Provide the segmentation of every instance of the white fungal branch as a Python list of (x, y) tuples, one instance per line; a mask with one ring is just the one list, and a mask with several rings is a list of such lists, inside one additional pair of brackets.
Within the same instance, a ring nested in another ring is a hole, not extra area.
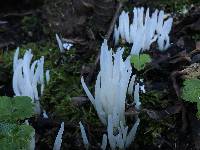
[(71, 50), (69, 49), (74, 45), (72, 43), (68, 43), (68, 42), (63, 43), (62, 41), (58, 35), (57, 33), (56, 35), (56, 39), (61, 53), (64, 53), (66, 49), (67, 50)]
[[(27, 96), (31, 98), (33, 103), (36, 103), (35, 107), (37, 107), (35, 109), (38, 114), (40, 114), (40, 106), (39, 97), (43, 94), (44, 86), (45, 86), (44, 79), (44, 59), (43, 55), (39, 60), (35, 60), (31, 65), (31, 62), (33, 55), (31, 52), (31, 50), (27, 50), (25, 53), (23, 58), (18, 58), (19, 56), (19, 48), (17, 48), (15, 54), (14, 53), (13, 68), (13, 73), (14, 71), (13, 78), (13, 89), (16, 97), (17, 96)], [(47, 70), (46, 75), (46, 81), (49, 81), (50, 77), (49, 72), (49, 70)]]
[(125, 106), (126, 94), (130, 77), (132, 72), (132, 68), (130, 62), (129, 57), (124, 61), (123, 62), (122, 56), (124, 49), (122, 48), (118, 48), (116, 53), (113, 53), (112, 50), (109, 50), (107, 45), (107, 41), (105, 39), (104, 42), (101, 47), (100, 64), (100, 71), (97, 77), (95, 88), (95, 99), (92, 95), (84, 82), (83, 76), (81, 79), (81, 82), (84, 89), (91, 102), (94, 106), (101, 121), (106, 125), (107, 123), (108, 115), (112, 115), (115, 119), (114, 124), (115, 127), (118, 127), (121, 120), (124, 124), (125, 122), (125, 118), (124, 114), (125, 110)]
[(53, 150), (60, 150), (61, 148), (62, 141), (62, 137), (64, 130), (64, 121), (63, 123), (62, 121), (61, 126), (56, 137), (54, 144)]
[[(114, 120), (113, 116), (109, 115), (108, 118), (108, 123), (107, 130), (109, 143), (112, 150), (114, 150), (118, 148), (120, 149), (124, 149), (128, 148), (133, 141), (134, 141), (137, 129), (139, 125), (140, 121), (140, 120), (138, 117), (132, 128), (129, 132), (128, 134), (128, 126), (124, 126), (122, 122), (120, 122), (120, 126), (116, 129), (114, 129), (113, 122), (114, 124)], [(116, 134), (113, 133), (118, 133)]]
[(160, 10), (162, 11), (155, 10), (151, 17), (150, 16), (149, 11), (149, 7), (147, 10), (145, 15), (143, 7), (139, 8), (134, 8), (133, 11), (133, 19), (132, 23), (129, 22), (131, 22), (129, 18), (128, 12), (122, 11), (121, 15), (119, 17), (119, 23), (118, 28), (116, 24), (114, 31), (114, 36), (115, 44), (117, 44), (119, 40), (119, 37), (129, 43), (133, 43), (132, 49), (131, 50), (131, 54), (138, 54), (142, 51), (149, 50), (152, 43), (156, 41), (157, 40), (159, 50), (163, 51), (164, 50), (165, 50), (170, 46), (169, 35), (172, 25), (173, 20), (170, 16), (168, 19), (165, 19), (164, 11)]
[(140, 90), (140, 86), (138, 82), (135, 86), (134, 94), (134, 98), (135, 106), (137, 110), (140, 110), (140, 106), (141, 104), (139, 94)]
[[(118, 149), (124, 150), (129, 147), (132, 142), (134, 141), (135, 137), (140, 121), (140, 120), (137, 116), (137, 118), (132, 127), (130, 131), (128, 133), (128, 126), (124, 126), (124, 125), (121, 120), (120, 123), (119, 127), (116, 127), (114, 126), (115, 122), (115, 118), (111, 115), (109, 115), (108, 118), (107, 135), (105, 134), (103, 134), (102, 142), (101, 147), (102, 150), (105, 150), (107, 146), (107, 142), (109, 141), (110, 148), (113, 150)], [(89, 149), (89, 144), (85, 130), (81, 122), (79, 122), (80, 127), (84, 145), (86, 149)]]
[(133, 94), (133, 90), (135, 82), (136, 75), (133, 75), (131, 78), (130, 82), (129, 83), (128, 90), (128, 94), (131, 95)]
[(46, 84), (48, 84), (50, 80), (50, 70), (46, 70)]
[[(95, 88), (95, 97), (91, 94), (84, 81), (83, 76), (81, 79), (82, 86), (91, 102), (94, 106), (101, 121), (105, 125), (107, 125), (107, 136), (105, 133), (103, 136), (101, 147), (102, 150), (105, 150), (107, 146), (107, 142), (109, 142), (110, 147), (112, 150), (119, 149), (126, 149), (134, 140), (137, 129), (140, 122), (138, 117), (131, 130), (128, 133), (128, 126), (126, 126), (125, 115), (125, 107), (127, 88), (129, 93), (134, 95), (134, 100), (136, 108), (139, 110), (141, 104), (139, 98), (140, 87), (139, 83), (135, 83), (136, 75), (133, 75), (131, 78), (132, 68), (130, 62), (130, 57), (127, 57), (126, 60), (123, 60), (122, 57), (124, 49), (119, 47), (115, 53), (108, 49), (107, 41), (105, 39), (101, 47), (100, 64), (100, 71), (97, 77)], [(80, 122), (81, 133), (82, 133), (83, 141), (86, 146), (88, 142), (86, 134), (83, 127)], [(124, 24), (120, 29), (120, 30), (124, 29)], [(123, 37), (128, 36), (124, 34)]]
[(65, 52), (63, 46), (62, 42), (57, 33), (56, 35), (56, 39), (61, 53), (64, 53)]
[(128, 94), (133, 96), (134, 98), (135, 108), (138, 110), (140, 110), (141, 103), (140, 100), (140, 92), (145, 93), (145, 89), (143, 81), (143, 79), (140, 79), (140, 83), (135, 81), (136, 75), (133, 75), (130, 81), (128, 89)]
[(89, 149), (89, 142), (83, 125), (80, 121), (79, 123), (81, 131), (81, 135), (82, 135), (84, 145), (86, 149)]
[(101, 147), (102, 150), (106, 150), (107, 144), (107, 135), (105, 134), (103, 134), (102, 142)]

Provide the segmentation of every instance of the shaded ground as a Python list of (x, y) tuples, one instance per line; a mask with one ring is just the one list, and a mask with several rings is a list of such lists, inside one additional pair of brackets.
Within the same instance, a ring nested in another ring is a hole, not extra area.
[[(12, 0), (2, 3), (0, 14), (0, 95), (5, 95), (12, 96), (12, 64), (13, 50), (18, 46), (22, 47), (22, 52), (27, 48), (32, 48), (35, 58), (45, 55), (45, 68), (51, 69), (51, 81), (42, 98), (42, 104), (51, 119), (43, 119), (39, 116), (31, 119), (31, 123), (36, 130), (36, 149), (52, 149), (56, 134), (61, 121), (65, 121), (65, 130), (62, 147), (64, 149), (79, 149), (83, 147), (78, 124), (80, 120), (84, 122), (91, 144), (91, 149), (98, 149), (105, 129), (98, 119), (93, 108), (88, 101), (84, 94), (80, 85), (80, 75), (86, 76), (91, 75), (87, 83), (93, 87), (98, 69), (98, 65), (94, 64), (103, 38), (106, 34), (116, 6), (116, 2), (106, 3), (101, 2), (102, 7), (98, 7), (99, 0), (95, 4), (93, 0), (67, 1), (62, 0), (42, 2), (25, 0), (21, 3), (14, 4)], [(176, 72), (184, 69), (191, 64), (200, 61), (199, 52), (200, 48), (198, 44), (200, 40), (200, 7), (193, 1), (183, 1), (171, 1), (167, 4), (161, 1), (128, 3), (124, 5), (125, 10), (132, 9), (133, 6), (151, 6), (152, 8), (161, 8), (166, 10), (166, 12), (174, 12), (174, 25), (171, 34), (172, 46), (167, 52), (161, 53), (156, 52), (153, 46), (149, 54), (155, 59), (146, 69), (139, 73), (144, 77), (147, 89), (147, 93), (141, 96), (143, 106), (143, 110), (140, 114), (141, 122), (136, 138), (130, 149), (150, 149), (154, 150), (159, 149), (179, 149), (177, 150), (199, 149), (200, 145), (199, 141), (200, 123), (195, 116), (196, 110), (195, 106), (181, 101), (179, 97), (179, 87), (182, 82), (181, 75), (176, 76)], [(69, 41), (73, 42), (75, 46), (68, 52), (60, 55), (55, 38), (55, 33), (57, 33)], [(190, 10), (185, 14), (179, 13), (185, 5)], [(133, 117), (128, 117), (129, 122), (133, 121)], [(191, 3), (195, 3), (194, 7), (190, 7)]]

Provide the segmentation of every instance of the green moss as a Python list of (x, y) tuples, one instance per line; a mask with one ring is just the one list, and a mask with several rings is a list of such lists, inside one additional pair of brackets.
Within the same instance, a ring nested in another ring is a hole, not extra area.
[(73, 105), (69, 96), (68, 98), (61, 100), (61, 102), (55, 105), (55, 109), (54, 113), (57, 117), (57, 119), (64, 119), (68, 121), (75, 122), (79, 122), (81, 119), (84, 122), (88, 122), (90, 124), (96, 125), (100, 124), (99, 118), (97, 116), (93, 107), (89, 106), (82, 107), (80, 108)]
[[(80, 84), (80, 73), (82, 66), (86, 61), (80, 59), (78, 60), (74, 59), (75, 55), (75, 49), (72, 49), (63, 54), (62, 55), (57, 47), (58, 46), (51, 43), (41, 44), (31, 43), (22, 46), (22, 56), (27, 48), (31, 48), (34, 56), (33, 60), (38, 59), (42, 56), (46, 57), (45, 58), (45, 69), (50, 69), (50, 82), (45, 88), (43, 96), (41, 98), (41, 103), (44, 108), (47, 112), (51, 113), (58, 119), (75, 121), (79, 122), (81, 118), (82, 119), (89, 122), (94, 123), (98, 122), (98, 118), (94, 112), (96, 111), (91, 111), (91, 105), (85, 108), (77, 108), (71, 104), (71, 97), (82, 95), (84, 93)], [(94, 60), (89, 60), (92, 61)]]
[[(160, 140), (163, 139), (170, 139), (170, 141), (174, 141), (175, 142), (178, 137), (176, 136), (175, 132), (172, 132), (172, 130), (171, 125), (173, 127), (174, 124), (176, 120), (176, 117), (174, 116), (169, 117), (163, 120), (155, 121), (157, 120), (152, 120), (147, 114), (143, 113), (141, 113), (140, 116), (140, 120), (141, 120), (139, 128), (137, 133), (136, 138), (134, 142), (138, 147), (137, 149), (146, 149), (150, 147), (152, 148), (150, 149), (158, 149), (159, 145), (160, 145), (162, 149), (163, 143), (160, 143)], [(166, 146), (165, 144), (165, 148), (171, 148)]]
[(36, 30), (36, 26), (38, 30), (39, 26), (38, 28), (39, 22), (39, 20), (37, 16), (26, 16), (22, 19), (21, 24), (22, 22), (22, 29), (27, 32), (29, 31), (33, 31)]
[[(82, 87), (80, 85), (80, 78), (79, 69), (77, 68), (79, 64), (78, 63), (75, 67), (74, 65), (69, 63), (70, 64), (65, 64), (57, 66), (57, 68), (51, 68), (50, 71), (51, 77), (49, 85), (47, 85), (45, 89), (44, 94), (41, 99), (42, 103), (42, 104), (47, 111), (52, 113), (55, 114), (56, 118), (67, 120), (69, 120), (79, 122), (81, 118), (90, 122), (90, 120), (94, 123), (98, 118), (94, 113), (92, 113), (96, 111), (91, 111), (90, 106), (86, 109), (82, 108), (78, 108), (72, 105), (71, 99), (72, 97), (82, 95), (83, 93)], [(76, 72), (72, 72), (73, 69)]]
[[(75, 57), (75, 49), (72, 49), (63, 54), (61, 54), (56, 43), (48, 41), (41, 41), (37, 43), (28, 43), (20, 47), (20, 52), (19, 57), (22, 58), (24, 54), (27, 49), (32, 49), (33, 56), (32, 60), (38, 59), (43, 55), (45, 59), (44, 68), (50, 70), (50, 81), (48, 85), (46, 85), (45, 89), (44, 94), (41, 98), (41, 103), (44, 108), (47, 112), (52, 113), (56, 118), (64, 120), (76, 120), (77, 122), (81, 119), (87, 122), (93, 122), (94, 124), (98, 122), (98, 118), (96, 114), (95, 114), (92, 106), (88, 106), (85, 108), (77, 108), (72, 105), (71, 101), (71, 97), (83, 95), (84, 93), (80, 84), (80, 72), (83, 64), (88, 62), (82, 59), (76, 60)], [(2, 66), (6, 69), (10, 70), (10, 74), (12, 74), (12, 68), (13, 58), (15, 50), (13, 50), (0, 55), (4, 61)], [(93, 61), (91, 58), (89, 61)]]
[[(7, 52), (3, 53), (0, 53), (0, 61), (2, 60), (2, 62), (0, 62), (0, 80), (1, 85), (7, 85), (11, 84), (12, 80), (12, 71), (13, 73), (12, 66), (12, 59), (13, 59), (10, 54), (12, 52)], [(5, 95), (5, 93), (2, 93), (2, 95)]]
[(11, 69), (12, 71), (12, 67), (13, 61), (14, 51), (5, 51), (4, 53), (0, 53), (0, 60), (2, 60), (2, 62), (0, 64), (0, 68), (4, 69), (3, 68), (6, 70), (7, 69), (11, 71), (12, 73)]
[(145, 93), (141, 95), (141, 102), (143, 107), (146, 108), (150, 108), (157, 109), (157, 108), (161, 109), (167, 107), (169, 103), (167, 99), (165, 99), (165, 94), (164, 92), (153, 90), (155, 91), (150, 91)]
[[(176, 116), (171, 116), (163, 119), (157, 120), (155, 120), (149, 117), (145, 112), (141, 112), (139, 116), (141, 121), (138, 132), (136, 137), (135, 144), (139, 147), (136, 149), (148, 149), (146, 148), (150, 147), (153, 149), (158, 149), (159, 145), (163, 146), (159, 141), (159, 140), (164, 139), (170, 139), (170, 141), (174, 141), (178, 138), (177, 137), (175, 133), (171, 131), (174, 128), (170, 128), (175, 124), (176, 120)], [(142, 107), (147, 109), (158, 110), (164, 110), (168, 105), (169, 107), (170, 103), (166, 98), (166, 93), (161, 91), (153, 90), (141, 95), (141, 99)]]

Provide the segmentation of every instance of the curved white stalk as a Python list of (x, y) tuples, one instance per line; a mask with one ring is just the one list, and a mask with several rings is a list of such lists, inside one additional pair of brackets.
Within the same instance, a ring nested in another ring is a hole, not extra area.
[(123, 48), (118, 48), (116, 53), (113, 54), (112, 50), (109, 50), (107, 45), (107, 41), (105, 39), (104, 42), (101, 47), (100, 64), (100, 71), (97, 77), (95, 88), (95, 99), (92, 95), (84, 82), (83, 77), (81, 79), (82, 86), (90, 100), (94, 106), (100, 119), (101, 119), (102, 123), (106, 125), (107, 121), (108, 115), (112, 115), (115, 119), (114, 126), (119, 126), (119, 121), (125, 122), (124, 111), (125, 113), (125, 106), (126, 94), (130, 77), (132, 72), (132, 68), (130, 62), (130, 57), (128, 57), (125, 61), (122, 59), (122, 55), (124, 50)]
[(53, 150), (60, 150), (61, 148), (62, 141), (62, 137), (64, 130), (64, 121), (63, 123), (62, 121), (61, 126), (55, 140)]
[(133, 21), (130, 25), (130, 21), (129, 17), (128, 12), (122, 11), (121, 15), (119, 17), (119, 25), (114, 27), (114, 36), (115, 46), (118, 42), (120, 36), (123, 41), (125, 41), (129, 43), (133, 43), (132, 49), (131, 50), (131, 54), (137, 54), (137, 55), (141, 52), (147, 50), (149, 50), (152, 43), (156, 41), (157, 41), (158, 47), (160, 51), (163, 51), (167, 49), (170, 45), (169, 34), (171, 30), (173, 20), (170, 16), (167, 20), (165, 17), (164, 11), (160, 11), (156, 10), (154, 12), (150, 17), (149, 12), (149, 7), (147, 10), (145, 15), (144, 12), (144, 8), (142, 7), (140, 8), (134, 8), (133, 11)]
[[(40, 102), (38, 101), (40, 96), (42, 95), (44, 88), (44, 59), (43, 55), (39, 60), (34, 61), (31, 65), (31, 62), (33, 55), (31, 52), (31, 50), (27, 50), (24, 55), (23, 60), (22, 58), (20, 59), (18, 58), (19, 52), (19, 48), (17, 48), (15, 54), (14, 53), (13, 68), (14, 72), (13, 77), (13, 90), (15, 94), (15, 96), (29, 96), (32, 100), (33, 103), (36, 103), (35, 108), (36, 106), (35, 111), (36, 109), (38, 113), (41, 112), (40, 109)], [(41, 86), (40, 90), (41, 90), (38, 94), (38, 88), (39, 84)], [(49, 80), (48, 71), (46, 79)]]

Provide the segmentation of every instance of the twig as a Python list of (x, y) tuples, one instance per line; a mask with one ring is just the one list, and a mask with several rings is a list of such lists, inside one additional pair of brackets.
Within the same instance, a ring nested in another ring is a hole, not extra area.
[[(40, 130), (47, 129), (55, 127), (58, 127), (59, 126), (61, 122), (57, 120), (53, 119), (38, 117), (34, 117), (36, 118), (32, 118), (28, 121), (33, 125), (33, 127), (38, 129)], [(65, 122), (65, 128), (69, 128), (67, 129), (71, 128), (78, 127), (76, 123), (74, 122)]]
[(185, 132), (187, 128), (188, 124), (186, 114), (186, 109), (183, 103), (182, 104), (182, 123), (181, 132)]
[(179, 113), (182, 109), (182, 106), (179, 102), (173, 106), (170, 106), (160, 111), (147, 109), (143, 109), (142, 111), (148, 114), (148, 115), (151, 119), (158, 120), (158, 121), (166, 118), (175, 114)]
[(72, 39), (62, 38), (62, 41), (69, 43), (78, 44), (76, 43), (83, 45), (85, 45), (87, 43), (84, 39), (76, 38)]
[(9, 23), (6, 21), (1, 21), (0, 19), (0, 25), (5, 24)]
[(182, 71), (175, 71), (171, 73), (171, 76), (170, 76), (173, 83), (173, 87), (175, 91), (178, 98), (180, 98), (180, 87), (178, 86), (176, 78), (179, 76), (186, 74)]
[(27, 11), (29, 12), (19, 13), (8, 13), (4, 15), (0, 15), (0, 18), (4, 18), (12, 16), (13, 17), (22, 17), (28, 15), (30, 15), (36, 12), (34, 11)]
[[(123, 7), (123, 2), (119, 2), (117, 5), (117, 8), (111, 22), (108, 30), (107, 33), (104, 38), (108, 40), (109, 40), (112, 33), (113, 29), (118, 17), (122, 7)], [(95, 69), (97, 66), (100, 60), (100, 50), (95, 60), (94, 66), (91, 71), (87, 77), (86, 81), (89, 81), (87, 82), (91, 81), (91, 77), (93, 76)]]
[(105, 39), (109, 40), (111, 35), (113, 31), (113, 29), (118, 18), (120, 12), (123, 6), (123, 2), (119, 2), (117, 6), (117, 8), (111, 22), (107, 33), (105, 36)]
[(74, 106), (78, 106), (78, 107), (82, 106), (90, 101), (89, 100), (89, 99), (83, 96), (78, 96), (80, 97), (72, 97), (71, 99), (72, 103)]
[(7, 41), (9, 42), (1, 43), (0, 44), (0, 48), (2, 48), (6, 47), (10, 45), (14, 45), (16, 43), (12, 41)]
[(188, 125), (187, 120), (186, 114), (186, 110), (184, 105), (182, 101), (180, 99), (180, 88), (177, 83), (176, 80), (177, 82), (176, 78), (179, 76), (186, 74), (184, 71), (174, 71), (173, 73), (172, 71), (171, 78), (173, 82), (173, 86), (175, 90), (177, 96), (181, 104), (182, 120), (182, 124), (181, 131), (184, 132), (185, 132), (186, 129)]

